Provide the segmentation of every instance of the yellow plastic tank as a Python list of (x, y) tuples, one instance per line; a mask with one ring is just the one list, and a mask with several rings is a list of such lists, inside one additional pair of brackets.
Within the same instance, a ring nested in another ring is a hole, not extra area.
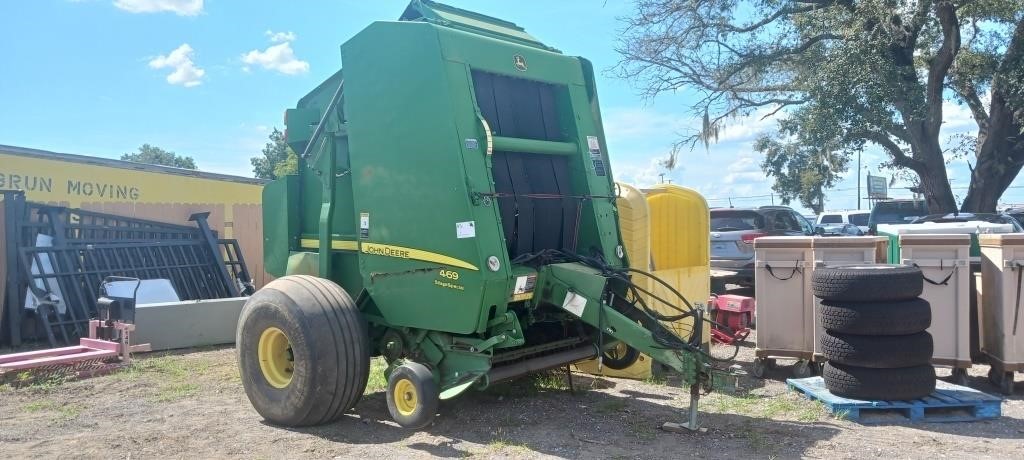
[[(709, 208), (703, 197), (694, 190), (670, 184), (664, 184), (642, 191), (627, 184), (617, 183), (617, 203), (622, 240), (632, 268), (648, 271), (667, 282), (681, 293), (693, 304), (705, 304), (710, 294), (709, 246), (710, 242)], [(593, 374), (639, 379), (652, 377), (652, 360), (643, 354), (637, 362), (625, 369), (616, 370), (605, 367), (598, 372), (596, 359), (576, 364), (577, 370)], [(643, 277), (636, 277), (635, 281), (667, 301), (675, 297), (663, 287)], [(677, 334), (687, 338), (692, 332), (693, 320), (682, 320), (671, 325)], [(679, 313), (655, 302), (648, 302), (652, 307), (666, 314)], [(710, 338), (710, 327), (705, 322), (703, 336), (706, 344)]]
[[(654, 275), (670, 284), (687, 298), (691, 304), (705, 304), (710, 295), (710, 222), (709, 208), (704, 197), (694, 190), (671, 184), (662, 184), (644, 191), (646, 195), (650, 214), (651, 242), (651, 264)], [(688, 318), (671, 325), (681, 337), (688, 337), (692, 332), (693, 322)], [(655, 285), (652, 290), (657, 296), (671, 301), (674, 296), (663, 287)], [(710, 324), (704, 322), (702, 336), (706, 345), (710, 340)], [(667, 314), (679, 313), (655, 302), (655, 308)]]

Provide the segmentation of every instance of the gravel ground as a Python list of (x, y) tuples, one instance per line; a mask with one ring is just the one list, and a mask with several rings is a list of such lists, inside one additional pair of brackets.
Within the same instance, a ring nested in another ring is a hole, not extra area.
[[(659, 430), (662, 421), (682, 421), (689, 400), (688, 391), (671, 385), (574, 374), (575, 393), (568, 391), (564, 374), (549, 374), (470, 394), (442, 405), (437, 421), (420, 433), (402, 429), (388, 419), (379, 367), (365, 396), (348, 416), (331, 425), (295, 430), (266, 425), (251, 407), (242, 390), (232, 347), (143, 356), (127, 371), (79, 381), (50, 380), (23, 387), (0, 386), (0, 449), (7, 458), (43, 457), (288, 458), (410, 458), (475, 456), (485, 458), (668, 458), (675, 457), (796, 458), (862, 458), (870, 456), (902, 458), (1009, 458), (1024, 445), (1024, 400), (1020, 391), (1003, 403), (1003, 416), (995, 420), (969, 423), (908, 423), (897, 414), (877, 425), (862, 425), (834, 418), (819, 405), (787, 390), (784, 381), (791, 371), (784, 361), (764, 380), (745, 377), (701, 400), (701, 417), (706, 433), (675, 434)], [(994, 393), (985, 377), (988, 366), (974, 366), (970, 385)], [(743, 346), (736, 362), (748, 370), (754, 349)]]

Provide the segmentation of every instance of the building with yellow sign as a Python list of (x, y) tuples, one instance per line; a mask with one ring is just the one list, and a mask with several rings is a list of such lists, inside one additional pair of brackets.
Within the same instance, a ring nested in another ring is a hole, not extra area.
[(270, 281), (263, 269), (262, 244), (262, 214), (261, 201), (264, 180), (184, 169), (10, 146), (0, 145), (0, 190), (23, 190), (29, 201), (38, 202), (186, 225), (191, 214), (198, 212), (210, 212), (209, 223), (223, 238), (234, 238), (238, 240), (247, 264), (258, 287)]

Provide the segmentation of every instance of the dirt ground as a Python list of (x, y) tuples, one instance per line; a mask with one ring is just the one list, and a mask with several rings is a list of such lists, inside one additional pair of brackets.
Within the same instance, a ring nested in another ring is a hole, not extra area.
[[(369, 390), (350, 415), (332, 425), (291, 430), (267, 425), (253, 410), (243, 392), (232, 347), (143, 356), (127, 371), (79, 381), (47, 380), (23, 387), (0, 386), (0, 450), (6, 458), (44, 457), (169, 458), (415, 458), (438, 457), (537, 458), (865, 458), (1015, 457), (1024, 444), (1024, 396), (1021, 391), (1003, 403), (1003, 416), (996, 420), (956, 424), (908, 423), (898, 415), (879, 425), (862, 425), (834, 418), (818, 404), (787, 390), (784, 381), (791, 370), (783, 363), (765, 380), (744, 377), (734, 386), (701, 399), (701, 419), (708, 432), (683, 435), (660, 431), (662, 421), (682, 421), (689, 398), (686, 390), (658, 383), (574, 375), (575, 393), (568, 391), (564, 373), (525, 379), (443, 403), (437, 421), (420, 433), (400, 428), (388, 418), (380, 368), (376, 365)], [(973, 367), (971, 386), (993, 392), (986, 379), (987, 366)], [(754, 355), (750, 346), (743, 347), (736, 363), (747, 369)]]

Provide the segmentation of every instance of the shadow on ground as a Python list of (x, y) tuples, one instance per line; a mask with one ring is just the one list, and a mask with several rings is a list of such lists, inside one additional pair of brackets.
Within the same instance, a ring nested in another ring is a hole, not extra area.
[[(551, 383), (551, 376), (541, 377), (542, 384), (528, 378), (480, 392), (468, 394), (442, 404), (438, 417), (425, 431), (434, 437), (434, 442), (411, 442), (408, 447), (433, 456), (451, 458), (484, 453), (527, 454), (531, 452), (562, 457), (662, 457), (669, 451), (686, 456), (714, 456), (724, 451), (740, 458), (769, 455), (799, 455), (815, 443), (832, 438), (840, 429), (829, 422), (819, 423), (783, 421), (734, 414), (701, 412), (700, 417), (706, 432), (680, 434), (661, 431), (661, 424), (668, 421), (683, 422), (689, 398), (688, 391), (677, 387), (628, 384), (575, 374), (575, 393)], [(365, 397), (357, 406), (356, 413), (332, 425), (293, 430), (340, 443), (368, 444), (396, 442), (415, 436), (415, 432), (398, 427), (388, 417), (384, 394), (379, 392)]]

